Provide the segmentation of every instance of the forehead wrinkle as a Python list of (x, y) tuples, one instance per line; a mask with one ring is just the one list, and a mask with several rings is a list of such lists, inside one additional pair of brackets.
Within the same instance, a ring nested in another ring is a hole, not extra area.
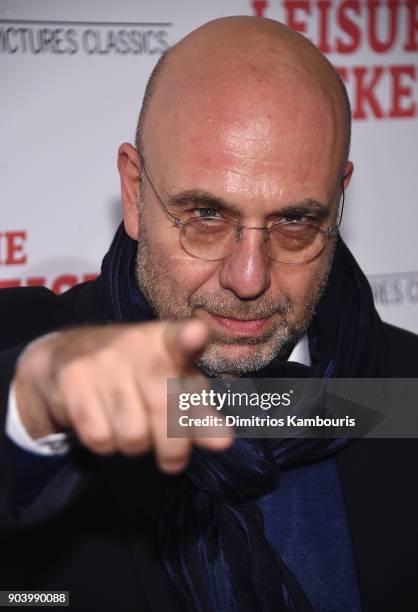
[[(310, 143), (311, 149), (308, 153), (309, 157), (324, 155), (334, 158), (338, 144), (338, 134), (336, 116), (331, 102), (324, 98), (320, 105), (306, 95), (303, 88), (297, 98), (281, 97), (279, 91), (266, 102), (262, 91), (253, 94), (251, 100), (219, 100), (216, 94), (206, 100), (209, 111), (205, 112), (195, 101), (179, 111), (185, 118), (182, 142), (202, 151), (204, 158), (210, 142), (219, 155), (228, 154), (245, 163), (255, 161), (262, 163), (271, 153), (275, 146), (287, 145), (286, 158), (296, 155), (300, 156)], [(295, 138), (295, 134), (311, 134), (311, 139)], [(316, 144), (312, 150), (312, 139)]]

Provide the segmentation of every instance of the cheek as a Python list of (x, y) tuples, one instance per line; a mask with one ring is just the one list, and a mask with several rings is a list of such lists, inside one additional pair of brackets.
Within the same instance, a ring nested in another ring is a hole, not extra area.
[(294, 306), (294, 313), (296, 316), (304, 310), (309, 302), (316, 297), (321, 287), (328, 268), (329, 258), (329, 253), (323, 253), (320, 257), (313, 261), (300, 266), (286, 266), (278, 264), (276, 268), (272, 270), (272, 293), (278, 295), (283, 294), (289, 297)]

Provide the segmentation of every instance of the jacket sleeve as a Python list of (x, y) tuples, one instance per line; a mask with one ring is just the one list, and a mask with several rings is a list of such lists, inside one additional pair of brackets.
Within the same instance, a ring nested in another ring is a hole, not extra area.
[(47, 520), (65, 508), (85, 485), (89, 478), (92, 456), (80, 447), (76, 446), (65, 456), (55, 457), (43, 457), (23, 450), (13, 443), (5, 434), (5, 425), (10, 383), (13, 377), (15, 366), (19, 356), (27, 344), (22, 344), (0, 352), (0, 534), (20, 529)]
[[(101, 322), (98, 292), (94, 284), (85, 283), (59, 296), (42, 287), (29, 287), (0, 290), (0, 534), (48, 520), (68, 506), (78, 495), (90, 478), (97, 458), (90, 454), (75, 441), (67, 455), (59, 458), (40, 457), (31, 452), (26, 452), (13, 443), (5, 434), (5, 423), (7, 412), (10, 384), (13, 378), (18, 357), (30, 342), (50, 332), (89, 322)], [(85, 311), (85, 317), (80, 316)]]

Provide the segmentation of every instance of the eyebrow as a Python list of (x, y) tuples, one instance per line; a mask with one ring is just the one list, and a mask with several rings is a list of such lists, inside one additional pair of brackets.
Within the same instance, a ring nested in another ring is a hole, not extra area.
[[(168, 196), (166, 202), (167, 206), (180, 211), (192, 206), (199, 206), (209, 208), (214, 208), (237, 216), (241, 216), (241, 211), (232, 203), (222, 198), (205, 191), (197, 189), (187, 190)], [(306, 198), (300, 201), (287, 203), (268, 215), (268, 218), (290, 215), (301, 216), (314, 213), (318, 219), (323, 220), (329, 216), (331, 210), (324, 204), (311, 198)]]

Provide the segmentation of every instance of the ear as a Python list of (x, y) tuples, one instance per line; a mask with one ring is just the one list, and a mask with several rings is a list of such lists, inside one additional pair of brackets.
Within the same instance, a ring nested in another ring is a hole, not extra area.
[(130, 143), (124, 143), (119, 147), (117, 163), (121, 184), (121, 197), (123, 208), (124, 223), (125, 229), (128, 235), (136, 241), (139, 235), (140, 213), (139, 206), (140, 178), (140, 164), (138, 152)]
[(346, 190), (349, 184), (354, 170), (354, 166), (352, 162), (351, 161), (347, 161), (345, 165), (344, 170), (342, 182), (344, 189), (345, 190)]

